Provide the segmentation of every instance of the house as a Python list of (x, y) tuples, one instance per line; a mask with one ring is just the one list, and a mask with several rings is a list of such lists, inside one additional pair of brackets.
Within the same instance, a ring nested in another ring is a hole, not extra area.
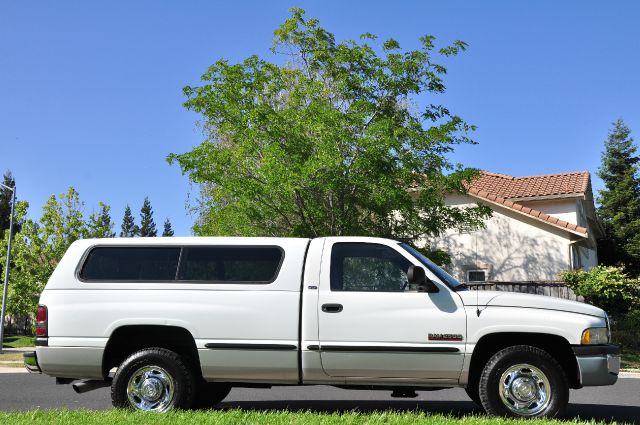
[(596, 217), (589, 171), (518, 177), (483, 171), (469, 186), (467, 195), (451, 195), (446, 198), (447, 205), (462, 207), (476, 203), (485, 204), (493, 210), (493, 216), (487, 221), (484, 229), (465, 231), (450, 230), (431, 241), (431, 247), (444, 250), (450, 254), (453, 263), (448, 267), (451, 274), (463, 282), (470, 283), (488, 281), (510, 282), (529, 281), (558, 281), (560, 271), (583, 269), (588, 270), (597, 264), (596, 238), (601, 237), (602, 231)]

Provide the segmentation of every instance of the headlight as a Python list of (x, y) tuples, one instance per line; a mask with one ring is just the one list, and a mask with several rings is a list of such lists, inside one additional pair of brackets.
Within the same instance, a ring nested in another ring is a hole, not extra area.
[(609, 342), (609, 335), (608, 330), (605, 326), (605, 328), (589, 328), (584, 330), (582, 334), (581, 340), (581, 344), (585, 345), (606, 344)]

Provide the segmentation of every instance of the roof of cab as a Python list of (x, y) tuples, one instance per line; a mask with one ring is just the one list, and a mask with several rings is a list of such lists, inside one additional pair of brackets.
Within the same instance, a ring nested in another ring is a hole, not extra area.
[[(303, 241), (307, 242), (312, 239), (306, 238), (274, 237), (207, 237), (190, 236), (186, 237), (150, 237), (116, 238), (84, 239), (74, 242), (74, 244), (86, 246), (99, 245), (210, 245), (226, 244), (235, 245), (270, 245), (297, 241), (299, 242)], [(316, 239), (336, 240), (370, 242), (389, 242), (394, 240), (382, 238), (359, 236), (330, 236)]]

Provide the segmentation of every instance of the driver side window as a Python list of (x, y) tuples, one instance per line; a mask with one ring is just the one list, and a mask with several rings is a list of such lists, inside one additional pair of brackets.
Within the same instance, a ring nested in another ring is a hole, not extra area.
[(337, 243), (332, 246), (331, 263), (331, 291), (392, 292), (402, 292), (410, 289), (407, 277), (407, 271), (411, 263), (396, 251), (386, 245), (367, 243)]

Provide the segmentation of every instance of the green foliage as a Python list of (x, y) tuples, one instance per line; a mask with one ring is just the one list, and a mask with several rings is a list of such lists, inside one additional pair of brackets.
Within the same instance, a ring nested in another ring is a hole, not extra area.
[(412, 247), (421, 253), (433, 262), (439, 266), (444, 267), (451, 264), (451, 257), (449, 253), (445, 251), (438, 249), (432, 249), (428, 246), (423, 248)]
[[(12, 266), (10, 275), (9, 296), (7, 307), (7, 312), (12, 315), (23, 316), (36, 312), (39, 295), (51, 274), (71, 243), (85, 235), (87, 231), (82, 212), (83, 205), (76, 190), (72, 187), (58, 197), (52, 195), (42, 208), (42, 216), (37, 222), (26, 218), (28, 203), (22, 201), (17, 204), (16, 211), (16, 216), (18, 220), (24, 221), (21, 231), (16, 234), (12, 251)], [(2, 248), (2, 262), (6, 256), (6, 239), (8, 235), (5, 235), (5, 242)]]
[(31, 336), (26, 336), (21, 335), (17, 336), (4, 336), (3, 347), (8, 348), (12, 348), (33, 347), (35, 344), (35, 337)]
[[(4, 232), (10, 227), (11, 204), (13, 195), (12, 191), (0, 186), (0, 238), (4, 237)], [(15, 187), (15, 180), (10, 171), (6, 171), (3, 177), (3, 185), (10, 187)], [(14, 224), (14, 235), (20, 230), (21, 222), (15, 219)], [(0, 265), (0, 270), (1, 270), (4, 265)]]
[(99, 212), (95, 212), (90, 215), (86, 230), (86, 238), (111, 238), (115, 237), (115, 232), (113, 232), (114, 223), (112, 221), (110, 215), (110, 206), (109, 206), (101, 202), (99, 204)]
[(376, 45), (374, 35), (366, 34), (358, 41), (336, 41), (334, 35), (321, 27), (316, 19), (305, 19), (303, 10), (294, 7), (290, 18), (275, 31), (272, 52), (286, 56), (288, 62), (284, 67), (253, 55), (236, 65), (222, 59), (212, 64), (202, 78), (202, 86), (185, 86), (186, 108), (202, 114), (206, 140), (188, 153), (168, 155), (168, 161), (178, 163), (183, 172), (202, 186), (202, 201), (198, 209), (200, 217), (193, 230), (200, 235), (262, 235), (311, 237), (331, 235), (369, 235), (394, 238), (411, 242), (453, 227), (481, 227), (491, 211), (486, 207), (478, 206), (463, 209), (447, 207), (444, 203), (445, 193), (465, 193), (465, 183), (477, 172), (451, 163), (446, 157), (457, 144), (473, 143), (468, 134), (475, 129), (442, 105), (431, 104), (420, 112), (415, 104), (415, 96), (434, 96), (445, 91), (443, 77), (447, 70), (437, 62), (438, 56), (453, 56), (464, 50), (467, 45), (460, 41), (436, 51), (434, 37), (424, 36), (417, 50), (403, 50), (393, 38)]
[(153, 237), (157, 236), (157, 232), (155, 223), (153, 217), (153, 210), (150, 203), (148, 197), (145, 197), (141, 210), (140, 215), (141, 219), (139, 231), (139, 236), (144, 237)]
[[(631, 349), (640, 350), (640, 307), (636, 303), (636, 307), (632, 309), (619, 319), (615, 321), (612, 328), (613, 340), (614, 342), (622, 345), (626, 349)], [(636, 353), (637, 361), (640, 365), (640, 353)]]
[(164, 223), (164, 227), (162, 235), (164, 237), (169, 237), (174, 236), (174, 232), (171, 225), (169, 218), (167, 218)]
[[(15, 218), (24, 222), (21, 231), (14, 236), (12, 250), (7, 309), (7, 314), (16, 314), (20, 315), (26, 312), (31, 312), (31, 299), (34, 293), (37, 289), (32, 288), (38, 284), (30, 280), (31, 274), (23, 274), (22, 270), (26, 268), (31, 271), (35, 266), (29, 264), (26, 257), (30, 248), (30, 244), (28, 240), (29, 236), (35, 233), (35, 225), (31, 220), (25, 221), (26, 214), (29, 204), (25, 201), (18, 201), (15, 210)], [(4, 266), (6, 260), (9, 232), (5, 232), (0, 250), (0, 263)]]
[(622, 268), (610, 266), (598, 266), (588, 271), (579, 270), (563, 272), (560, 276), (563, 281), (578, 295), (583, 296), (587, 302), (602, 308), (614, 317), (622, 317), (631, 309), (635, 307), (640, 307), (640, 295), (639, 288), (640, 282), (629, 277)]
[[(29, 204), (23, 200), (16, 203), (16, 222), (22, 223), (22, 228), (15, 234), (12, 255), (7, 310), (8, 314), (23, 317), (35, 313), (39, 296), (53, 271), (70, 245), (79, 238), (108, 238), (116, 236), (113, 230), (114, 225), (110, 216), (110, 207), (100, 201), (98, 211), (91, 214), (86, 221), (83, 215), (83, 205), (76, 190), (72, 187), (58, 197), (52, 195), (42, 208), (42, 216), (37, 220), (26, 218)], [(131, 209), (127, 206), (122, 229), (126, 236), (135, 236), (139, 231), (133, 220)], [(0, 247), (0, 260), (4, 265), (9, 232), (5, 232), (3, 243)], [(146, 231), (155, 234), (150, 204), (145, 200), (151, 221), (142, 221), (147, 224)]]
[(636, 154), (637, 149), (630, 135), (630, 130), (620, 118), (614, 123), (614, 127), (608, 136), (605, 146), (598, 175), (603, 181), (605, 186), (600, 192), (598, 214), (603, 223), (606, 235), (605, 240), (601, 242), (601, 246), (608, 249), (600, 249), (601, 260), (607, 264), (623, 264), (630, 274), (634, 276), (640, 275), (640, 179), (639, 168), (640, 158)]
[(139, 229), (134, 220), (131, 209), (128, 204), (126, 205), (123, 220), (121, 227), (120, 237), (133, 237), (139, 234)]

